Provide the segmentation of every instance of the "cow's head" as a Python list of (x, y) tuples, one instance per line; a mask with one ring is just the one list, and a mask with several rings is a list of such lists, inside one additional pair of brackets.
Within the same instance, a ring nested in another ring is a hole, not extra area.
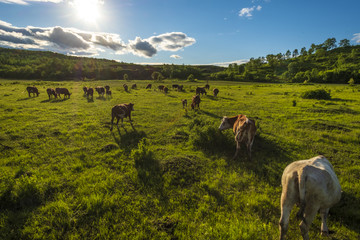
[(134, 107), (133, 109), (134, 104), (130, 103), (128, 104), (129, 108), (130, 111), (134, 111)]
[(219, 127), (219, 129), (220, 131), (225, 130), (231, 128), (232, 128), (232, 126), (229, 121), (228, 117), (224, 116)]

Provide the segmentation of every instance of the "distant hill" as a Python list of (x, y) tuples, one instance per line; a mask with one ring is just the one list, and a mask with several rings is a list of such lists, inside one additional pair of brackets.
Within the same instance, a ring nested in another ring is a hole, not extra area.
[(33, 79), (56, 80), (70, 80), (75, 79), (79, 80), (96, 79), (137, 79), (137, 80), (158, 78), (185, 79), (191, 74), (198, 79), (208, 79), (212, 73), (223, 71), (225, 68), (207, 65), (199, 66), (165, 64), (163, 65), (141, 65), (129, 63), (119, 62), (112, 60), (69, 56), (57, 53), (45, 51), (36, 51), (0, 48), (0, 78), (17, 79)]
[(293, 53), (289, 51), (285, 54), (280, 53), (276, 55), (270, 54), (265, 57), (261, 57), (256, 59), (252, 58), (248, 63), (240, 65), (232, 64), (225, 70), (211, 75), (212, 79), (239, 81), (273, 82), (322, 83), (348, 83), (351, 78), (356, 83), (360, 83), (360, 45), (353, 46), (331, 47), (325, 43), (318, 45), (314, 45), (307, 51), (304, 47), (300, 53), (295, 49)]

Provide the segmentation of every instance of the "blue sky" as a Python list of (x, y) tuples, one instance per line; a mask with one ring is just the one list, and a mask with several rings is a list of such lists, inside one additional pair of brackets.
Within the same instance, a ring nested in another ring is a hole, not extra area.
[(228, 64), (232, 62), (242, 62), (269, 54), (283, 53), (304, 47), (309, 48), (312, 43), (321, 44), (328, 38), (336, 38), (337, 42), (348, 38), (353, 45), (360, 43), (360, 21), (358, 14), (360, 7), (360, 0), (236, 0), (181, 0), (37, 0), (0, 0), (0, 46), (25, 49), (48, 50), (73, 55), (104, 58), (133, 63), (213, 64)]

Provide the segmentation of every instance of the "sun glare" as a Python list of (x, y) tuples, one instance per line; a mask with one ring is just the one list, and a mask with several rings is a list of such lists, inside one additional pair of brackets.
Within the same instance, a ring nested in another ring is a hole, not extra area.
[(102, 1), (98, 0), (74, 0), (70, 3), (75, 9), (78, 18), (86, 22), (94, 23), (99, 19), (100, 15), (100, 4), (102, 4)]

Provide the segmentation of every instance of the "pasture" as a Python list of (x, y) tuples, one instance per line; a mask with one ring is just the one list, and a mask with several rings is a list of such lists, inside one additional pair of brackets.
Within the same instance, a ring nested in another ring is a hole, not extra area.
[[(286, 165), (296, 160), (307, 159), (321, 154), (326, 156), (334, 167), (343, 190), (342, 198), (336, 206), (330, 209), (328, 225), (331, 232), (330, 239), (360, 239), (360, 90), (359, 86), (339, 85), (257, 84), (209, 81), (211, 91), (215, 87), (221, 90), (217, 98), (213, 97), (211, 92), (201, 97), (200, 110), (195, 111), (189, 108), (197, 86), (205, 86), (205, 81), (190, 82), (114, 81), (65, 82), (0, 80), (0, 239), (279, 239), (278, 223), (280, 214), (281, 175)], [(252, 161), (247, 161), (245, 146), (241, 150), (238, 159), (232, 160), (236, 146), (232, 130), (219, 132), (218, 127), (223, 116), (234, 116), (241, 113), (256, 121), (257, 131), (252, 151)], [(124, 126), (110, 132), (111, 108), (118, 103), (134, 103), (133, 126), (124, 118)], [(83, 94), (83, 86), (93, 87), (109, 85), (112, 91), (112, 98), (99, 98), (95, 91), (93, 100), (88, 100)], [(331, 91), (331, 100), (301, 99), (300, 94), (310, 89), (325, 89)], [(67, 87), (72, 94), (69, 99), (49, 99), (46, 93), (48, 87)], [(301, 239), (295, 207), (291, 215), (288, 239)], [(320, 239), (320, 219), (318, 215), (310, 228), (310, 239)], [(28, 97), (25, 87), (36, 85), (40, 93), (38, 97)], [(184, 92), (177, 92), (170, 87), (175, 83), (184, 84)], [(169, 86), (169, 93), (165, 94), (156, 89), (159, 84)], [(136, 82), (137, 88), (124, 92), (123, 83), (130, 86)], [(183, 109), (181, 99), (188, 99), (188, 109)], [(144, 89), (148, 83), (153, 83), (152, 89)]]

